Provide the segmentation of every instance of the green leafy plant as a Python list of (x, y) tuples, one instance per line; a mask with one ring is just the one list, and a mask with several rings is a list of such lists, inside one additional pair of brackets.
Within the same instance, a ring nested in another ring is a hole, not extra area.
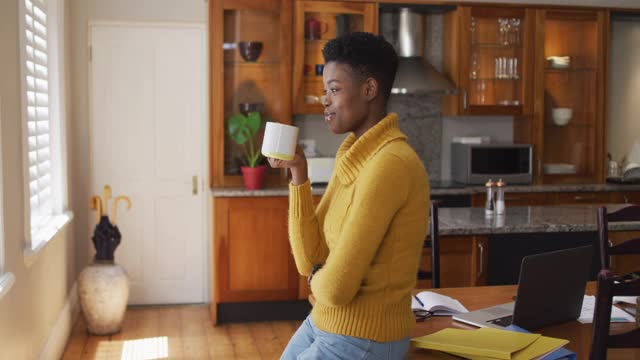
[(249, 112), (246, 116), (240, 113), (235, 114), (228, 119), (228, 133), (232, 140), (243, 147), (246, 163), (248, 166), (253, 168), (258, 166), (263, 157), (260, 151), (260, 148), (254, 144), (254, 138), (261, 127), (262, 123), (260, 112)]

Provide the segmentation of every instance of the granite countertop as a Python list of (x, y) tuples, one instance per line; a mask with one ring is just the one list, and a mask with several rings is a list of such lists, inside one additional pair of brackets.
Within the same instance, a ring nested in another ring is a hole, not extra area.
[[(576, 185), (509, 185), (505, 188), (507, 193), (524, 193), (547, 192), (606, 192), (629, 191), (640, 191), (640, 184), (580, 184)], [(288, 187), (281, 187), (257, 190), (247, 190), (241, 187), (235, 188), (214, 188), (210, 190), (214, 197), (267, 197), (288, 196), (289, 192)], [(433, 183), (430, 190), (432, 195), (468, 195), (485, 192), (484, 186), (473, 186), (453, 185), (449, 183), (449, 185), (440, 186)], [(327, 186), (314, 186), (312, 186), (312, 195), (322, 195)]]
[[(589, 232), (597, 230), (597, 217), (596, 213), (598, 206), (594, 205), (561, 205), (557, 206), (546, 206), (512, 207), (506, 209), (505, 215), (486, 217), (484, 208), (439, 208), (439, 235), (476, 235), (514, 233), (574, 232)], [(612, 223), (608, 226), (610, 231), (633, 231), (640, 230), (640, 222), (622, 222), (620, 223)], [(606, 205), (610, 212), (626, 206), (621, 204)]]

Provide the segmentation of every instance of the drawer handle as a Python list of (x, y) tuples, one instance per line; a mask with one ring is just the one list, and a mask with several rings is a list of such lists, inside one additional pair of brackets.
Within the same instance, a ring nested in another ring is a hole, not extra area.
[(484, 248), (482, 244), (483, 243), (478, 243), (477, 245), (479, 249), (479, 271), (477, 275), (478, 278), (482, 276), (483, 272), (483, 256)]
[(591, 201), (596, 200), (596, 197), (590, 196), (574, 196), (574, 200), (579, 201)]

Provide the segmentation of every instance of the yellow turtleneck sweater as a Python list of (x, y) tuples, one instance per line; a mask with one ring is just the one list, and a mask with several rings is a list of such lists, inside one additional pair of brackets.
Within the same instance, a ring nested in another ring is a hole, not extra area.
[(406, 136), (399, 130), (397, 114), (391, 113), (357, 139), (353, 133), (347, 137), (337, 153), (335, 170), (319, 206), (314, 210), (310, 184), (290, 185), (289, 237), (297, 269), (303, 275), (309, 275), (313, 264), (324, 264), (314, 275), (310, 287), (317, 301), (311, 313), (315, 326), (324, 331), (382, 342), (398, 340), (408, 336), (415, 322), (411, 309), (411, 292), (415, 285), (421, 251), (427, 230), (429, 211), (429, 188), (428, 177), (421, 161), (406, 141)]

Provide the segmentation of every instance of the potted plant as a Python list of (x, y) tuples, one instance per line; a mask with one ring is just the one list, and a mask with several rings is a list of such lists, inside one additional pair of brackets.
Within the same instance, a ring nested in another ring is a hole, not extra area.
[(260, 164), (263, 157), (260, 151), (260, 147), (254, 142), (254, 138), (261, 128), (262, 122), (260, 112), (254, 111), (246, 114), (238, 113), (232, 116), (228, 120), (228, 134), (233, 141), (243, 147), (244, 153), (244, 161), (247, 166), (241, 166), (245, 187), (246, 189), (251, 190), (263, 188), (264, 174), (267, 166)]

